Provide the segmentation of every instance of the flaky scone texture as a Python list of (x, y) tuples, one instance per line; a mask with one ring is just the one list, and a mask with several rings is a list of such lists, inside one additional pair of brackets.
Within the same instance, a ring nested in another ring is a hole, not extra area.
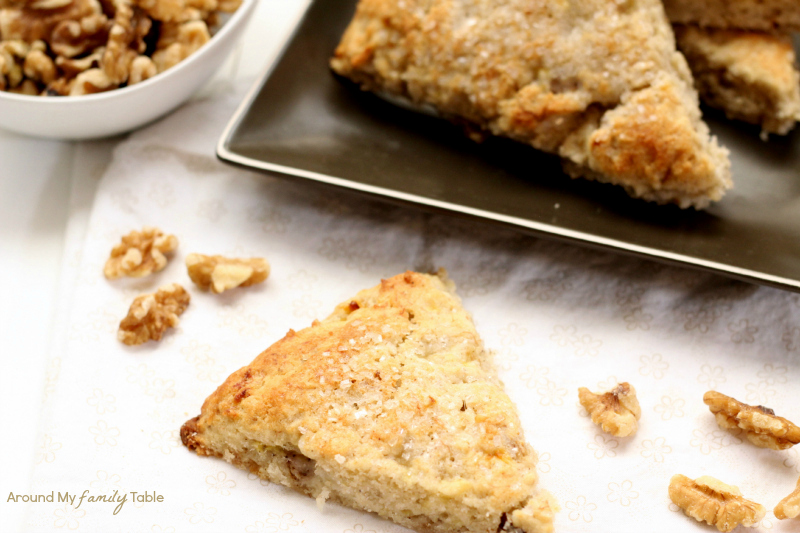
[(702, 98), (708, 105), (724, 110), (727, 117), (761, 125), (765, 135), (771, 133), (786, 135), (800, 119), (800, 73), (797, 68), (794, 48), (790, 36), (749, 31), (722, 30), (676, 25), (675, 31), (679, 48), (685, 55), (692, 70), (697, 88)]
[(536, 454), (525, 441), (516, 408), (506, 394), (470, 318), (443, 272), (436, 276), (408, 272), (389, 279), (338, 306), (330, 317), (298, 332), (292, 331), (257, 357), (251, 364), (233, 373), (204, 403), (200, 416), (185, 423), (181, 430), (182, 443), (199, 454), (220, 457), (267, 480), (282, 484), (322, 501), (328, 499), (354, 508), (374, 512), (401, 525), (426, 533), (550, 533), (557, 504), (547, 492), (537, 492)]
[(717, 144), (702, 121), (697, 98), (684, 57), (675, 50), (674, 37), (659, 0), (591, 0), (581, 1), (513, 0), (362, 0), (331, 61), (333, 70), (370, 90), (410, 100), (413, 104), (433, 106), (443, 116), (467, 122), (493, 134), (509, 137), (565, 158), (570, 174), (622, 185), (631, 195), (658, 202), (703, 207), (720, 198), (731, 185), (728, 152)]
[(761, 31), (793, 31), (800, 30), (800, 3), (796, 0), (663, 0), (668, 15), (671, 21), (677, 23), (698, 25), (704, 27), (738, 29), (747, 29)]

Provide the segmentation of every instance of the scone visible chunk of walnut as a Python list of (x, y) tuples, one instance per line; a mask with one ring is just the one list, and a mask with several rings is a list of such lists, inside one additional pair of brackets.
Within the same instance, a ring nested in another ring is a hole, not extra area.
[(120, 243), (112, 249), (111, 254), (104, 267), (104, 274), (107, 279), (116, 279), (123, 276), (136, 277), (142, 277), (161, 270), (167, 265), (167, 258), (165, 254), (172, 252), (178, 247), (178, 239), (173, 235), (164, 234), (160, 229), (152, 227), (144, 227), (141, 232), (135, 230), (122, 238)]
[(634, 387), (624, 381), (610, 391), (603, 394), (596, 394), (583, 387), (579, 388), (579, 399), (582, 406), (590, 413), (592, 421), (600, 426), (606, 432), (618, 437), (627, 437), (635, 434), (638, 428), (637, 420), (641, 417), (641, 411)]
[(738, 487), (726, 484), (710, 476), (703, 476), (695, 480), (679, 474), (672, 477), (669, 487), (669, 495), (672, 502), (682, 509), (686, 515), (714, 526), (721, 532), (730, 532), (740, 524), (749, 527), (760, 521), (765, 515), (766, 511), (763, 505), (746, 499), (742, 495)]
[(136, 298), (131, 305), (128, 314), (120, 323), (118, 334), (118, 340), (127, 345), (133, 346), (152, 340), (159, 341), (168, 328), (177, 326), (180, 316), (188, 306), (190, 301), (190, 296), (182, 286), (173, 283), (159, 288), (156, 293), (142, 295)]
[(715, 416), (719, 426), (724, 429), (740, 428), (745, 431), (746, 438), (753, 444), (760, 447), (778, 450), (787, 449), (800, 442), (800, 428), (788, 420), (775, 415), (773, 410), (763, 406), (750, 406), (718, 392), (710, 391), (704, 395), (703, 399)]
[(219, 255), (211, 256), (193, 253), (187, 256), (186, 263), (189, 276), (194, 283), (203, 290), (210, 290), (217, 294), (236, 287), (245, 287), (260, 283), (267, 279), (270, 271), (270, 267), (267, 261), (261, 258), (238, 259), (234, 258), (227, 258)]
[(774, 509), (775, 517), (781, 520), (800, 517), (800, 479), (798, 479), (796, 489), (789, 495), (780, 501)]

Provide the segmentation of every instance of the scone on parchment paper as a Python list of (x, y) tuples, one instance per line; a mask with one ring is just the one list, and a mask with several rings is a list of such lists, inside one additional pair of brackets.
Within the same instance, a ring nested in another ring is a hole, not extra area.
[(684, 53), (692, 70), (697, 88), (703, 101), (709, 105), (723, 110), (729, 118), (762, 125), (762, 136), (771, 133), (786, 135), (800, 119), (800, 73), (797, 69), (795, 52), (790, 36), (749, 31), (715, 29), (692, 26), (674, 25), (679, 49)]
[(800, 31), (800, 2), (796, 0), (662, 0), (670, 20), (676, 23), (699, 25), (704, 27), (757, 30), (762, 31)]
[(331, 316), (301, 331), (292, 331), (257, 357), (251, 364), (235, 372), (204, 402), (200, 416), (188, 421), (181, 429), (182, 442), (200, 455), (218, 456), (275, 483), (280, 483), (322, 501), (326, 499), (376, 514), (423, 533), (550, 533), (557, 504), (547, 492), (537, 490), (536, 454), (525, 441), (516, 408), (505, 393), (472, 322), (444, 273), (429, 275), (408, 272), (386, 280), (339, 305)]
[(583, 1), (509, 0), (362, 0), (331, 61), (332, 70), (358, 83), (364, 89), (405, 99), (418, 106), (433, 106), (442, 116), (467, 122), (492, 134), (505, 136), (562, 156), (572, 177), (582, 176), (623, 186), (631, 195), (649, 200), (701, 208), (722, 197), (731, 184), (728, 152), (718, 145), (701, 119), (697, 95), (684, 57), (676, 51), (673, 33), (660, 0), (587, 0)]

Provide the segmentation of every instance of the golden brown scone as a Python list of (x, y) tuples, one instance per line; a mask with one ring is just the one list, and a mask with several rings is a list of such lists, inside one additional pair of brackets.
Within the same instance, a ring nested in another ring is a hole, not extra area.
[(182, 443), (198, 454), (216, 456), (267, 479), (323, 501), (328, 500), (373, 513), (424, 533), (550, 533), (557, 504), (547, 492), (537, 490), (536, 454), (525, 441), (517, 411), (498, 380), (491, 359), (444, 271), (436, 276), (407, 272), (384, 281), (339, 305), (330, 317), (298, 332), (292, 331), (257, 357), (250, 365), (235, 372), (204, 402), (200, 416), (188, 421), (181, 429)]
[(770, 133), (786, 135), (800, 119), (800, 73), (797, 69), (795, 53), (790, 36), (748, 31), (705, 29), (699, 27), (675, 25), (675, 32), (679, 48), (685, 55), (694, 75), (696, 86), (702, 99), (710, 106), (724, 110), (729, 118), (761, 125), (764, 137)]
[(787, 31), (800, 30), (800, 3), (796, 0), (663, 0), (664, 5), (671, 22), (697, 25), (705, 27), (739, 29), (747, 29), (761, 31)]
[(720, 198), (731, 185), (728, 152), (719, 146), (702, 121), (697, 97), (685, 59), (675, 48), (674, 37), (659, 0), (588, 0), (581, 2), (534, 0), (362, 0), (331, 61), (332, 69), (369, 90), (398, 97), (419, 106), (434, 106), (442, 116), (466, 121), (487, 132), (504, 136), (562, 156), (569, 173), (623, 186), (631, 195), (649, 200), (701, 208)]

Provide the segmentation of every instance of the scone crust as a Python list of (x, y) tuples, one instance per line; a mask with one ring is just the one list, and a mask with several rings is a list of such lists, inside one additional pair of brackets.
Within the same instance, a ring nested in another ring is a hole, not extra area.
[(675, 30), (679, 48), (685, 55), (693, 72), (697, 88), (703, 100), (710, 106), (724, 110), (730, 118), (761, 125), (765, 133), (787, 134), (800, 118), (800, 73), (797, 68), (794, 48), (790, 37), (786, 35), (749, 31), (714, 29), (676, 25)]
[(536, 454), (525, 441), (515, 407), (502, 388), (472, 322), (446, 277), (409, 272), (386, 280), (338, 306), (332, 316), (301, 331), (292, 331), (257, 357), (251, 364), (233, 373), (204, 403), (200, 416), (187, 422), (181, 430), (182, 443), (199, 454), (220, 456), (269, 480), (287, 485), (313, 497), (371, 511), (418, 531), (441, 533), (469, 532), (494, 533), (501, 522), (510, 524), (516, 510), (520, 521), (537, 525), (520, 530), (526, 533), (551, 531), (555, 504), (547, 494), (536, 494)]
[(795, 0), (664, 0), (664, 6), (671, 21), (676, 23), (697, 25), (705, 27), (729, 29), (745, 29), (770, 32), (775, 31), (787, 32), (800, 30), (800, 3)]
[[(581, 175), (624, 186), (633, 195), (665, 203), (702, 207), (720, 198), (731, 185), (728, 153), (713, 140), (701, 118), (698, 101), (685, 60), (676, 50), (672, 31), (659, 0), (552, 2), (544, 0), (362, 0), (331, 61), (332, 69), (369, 90), (398, 96), (418, 105), (433, 105), (444, 117), (456, 117), (492, 134), (506, 136), (561, 156)], [(664, 137), (653, 134), (662, 129), (668, 132)], [(666, 95), (666, 104), (656, 100)]]

